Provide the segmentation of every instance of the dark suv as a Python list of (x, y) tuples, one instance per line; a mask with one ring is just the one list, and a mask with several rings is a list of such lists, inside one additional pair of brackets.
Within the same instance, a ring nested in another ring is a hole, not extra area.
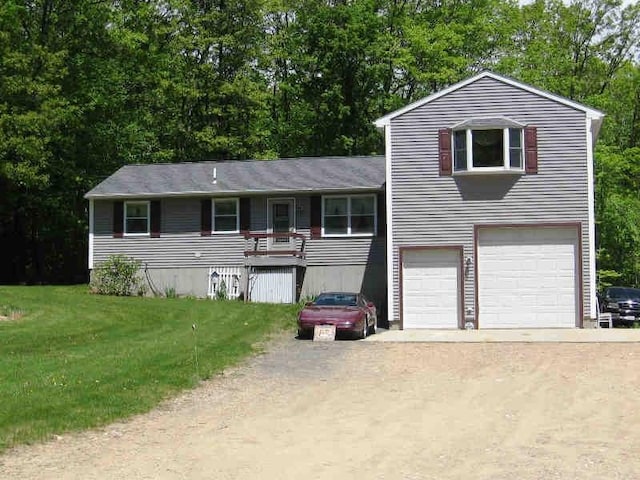
[(601, 312), (609, 312), (614, 314), (614, 323), (620, 323), (629, 325), (636, 321), (640, 321), (640, 289), (625, 287), (608, 287), (603, 292), (601, 296), (601, 305), (600, 303)]

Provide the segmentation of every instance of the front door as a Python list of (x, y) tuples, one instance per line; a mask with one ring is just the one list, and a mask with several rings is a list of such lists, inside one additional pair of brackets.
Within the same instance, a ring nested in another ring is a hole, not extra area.
[[(269, 233), (279, 234), (286, 233), (293, 233), (295, 230), (295, 203), (294, 199), (270, 199), (268, 208), (269, 210)], [(275, 236), (270, 238), (269, 249), (291, 249), (294, 244), (294, 239), (290, 237), (281, 237)]]

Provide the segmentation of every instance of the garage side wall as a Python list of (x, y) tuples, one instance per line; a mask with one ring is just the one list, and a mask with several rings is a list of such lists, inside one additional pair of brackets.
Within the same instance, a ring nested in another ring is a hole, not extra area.
[[(588, 181), (585, 113), (546, 98), (490, 78), (485, 77), (391, 120), (391, 155), (392, 239), (393, 321), (400, 321), (399, 247), (462, 245), (464, 258), (472, 261), (464, 282), (465, 317), (475, 317), (475, 284), (474, 225), (517, 224), (580, 223), (581, 229), (583, 311), (589, 313)], [(506, 116), (520, 123), (537, 127), (538, 147), (538, 174), (496, 175), (439, 176), (438, 130), (472, 118)]]

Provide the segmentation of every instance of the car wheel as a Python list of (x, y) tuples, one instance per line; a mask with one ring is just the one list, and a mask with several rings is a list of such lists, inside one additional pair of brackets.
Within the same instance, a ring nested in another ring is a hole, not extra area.
[(369, 328), (368, 321), (368, 317), (365, 317), (363, 323), (363, 327), (361, 332), (360, 333), (360, 339), (364, 339), (368, 336), (367, 335)]
[(308, 337), (308, 332), (302, 329), (298, 329), (298, 338), (301, 339), (307, 339)]
[(372, 334), (376, 334), (377, 332), (377, 318), (375, 318), (370, 328), (369, 333)]

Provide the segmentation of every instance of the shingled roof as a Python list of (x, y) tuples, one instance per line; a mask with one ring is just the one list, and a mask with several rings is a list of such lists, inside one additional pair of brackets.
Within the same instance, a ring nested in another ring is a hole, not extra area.
[[(380, 190), (385, 186), (385, 156), (356, 156), (352, 157), (310, 157), (291, 159), (184, 163), (164, 164), (126, 165), (88, 192), (84, 197), (88, 199), (122, 197), (193, 196), (219, 194), (238, 194), (317, 191), (324, 192), (347, 190)], [(214, 168), (217, 179), (214, 183)]]

